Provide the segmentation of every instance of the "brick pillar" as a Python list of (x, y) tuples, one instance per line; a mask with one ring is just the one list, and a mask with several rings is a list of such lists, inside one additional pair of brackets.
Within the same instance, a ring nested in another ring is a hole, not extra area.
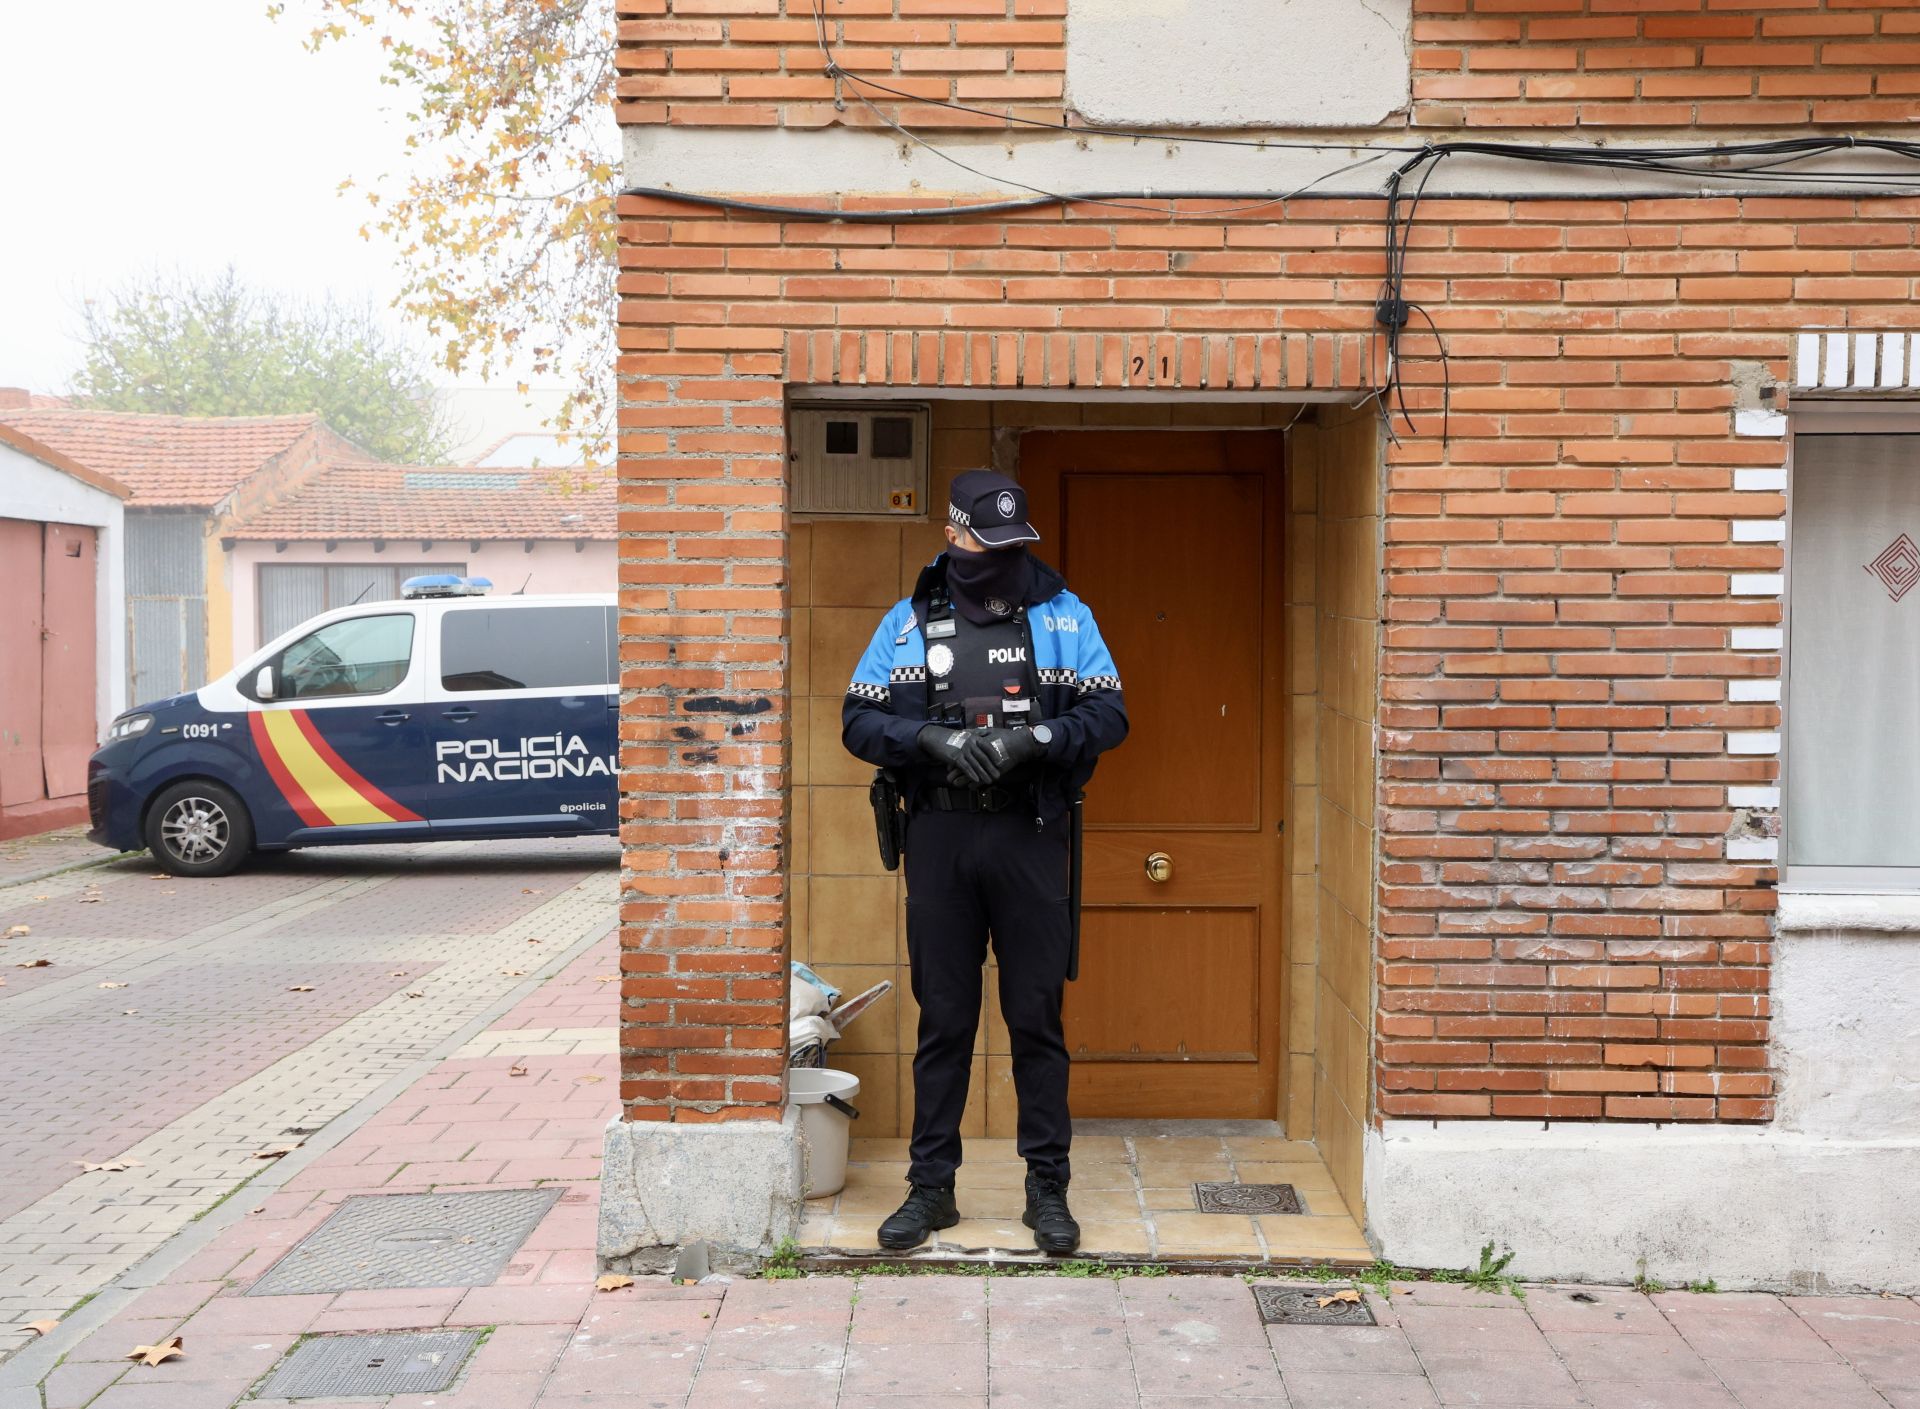
[(619, 468), (621, 728), (621, 1114), (610, 1128), (600, 1253), (620, 1265), (657, 1264), (646, 1252), (701, 1237), (750, 1254), (787, 1232), (798, 1196), (791, 1121), (783, 1121), (787, 952), (784, 842), (789, 704), (781, 334), (688, 324), (666, 293), (667, 269), (699, 264), (704, 252), (670, 246), (666, 222), (635, 221), (622, 226), (618, 441)]

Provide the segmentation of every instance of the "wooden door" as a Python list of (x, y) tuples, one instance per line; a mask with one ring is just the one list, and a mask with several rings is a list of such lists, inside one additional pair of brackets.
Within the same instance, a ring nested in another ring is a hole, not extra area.
[[(1122, 676), (1132, 728), (1128, 742), (1102, 760), (1087, 795), (1082, 967), (1065, 1003), (1074, 1113), (1082, 1117), (1275, 1118), (1283, 1056), (1284, 713), (1282, 433), (1275, 431), (1061, 431), (1028, 433), (1022, 440), (1020, 472), (1043, 543), (1035, 551), (1059, 568), (1094, 613)], [(1167, 857), (1172, 874), (1153, 880), (1148, 861)]]
[(42, 696), (41, 665), (43, 525), (35, 521), (0, 517), (0, 805), (15, 806), (40, 800), (45, 797), (42, 746)]
[(85, 793), (88, 761), (96, 746), (96, 531), (93, 527), (50, 523), (45, 526), (42, 650), (42, 743), (47, 797), (56, 799)]

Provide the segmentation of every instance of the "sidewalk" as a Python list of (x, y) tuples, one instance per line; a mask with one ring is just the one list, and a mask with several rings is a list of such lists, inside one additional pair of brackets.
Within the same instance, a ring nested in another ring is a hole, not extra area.
[[(1448, 1284), (1395, 1284), (1391, 1295), (1365, 1294), (1378, 1326), (1262, 1326), (1247, 1279), (1215, 1276), (827, 1275), (680, 1288), (651, 1277), (615, 1291), (596, 1291), (592, 1248), (601, 1125), (615, 1111), (614, 1005), (601, 978), (616, 971), (614, 940), (600, 942), (337, 1146), (259, 1202), (168, 1278), (72, 1347), (36, 1390), (0, 1390), (0, 1409), (221, 1409), (240, 1404), (306, 1409), (586, 1409), (598, 1405), (723, 1409), (765, 1404), (788, 1409), (1113, 1409), (1193, 1409), (1231, 1403), (1385, 1409), (1461, 1404), (1656, 1409), (1920, 1409), (1920, 1305), (1907, 1298), (1791, 1298), (1531, 1287), (1525, 1299)], [(244, 1291), (350, 1195), (540, 1185), (564, 1191), (491, 1285), (250, 1297)], [(303, 1336), (442, 1328), (485, 1327), (486, 1337), (449, 1391), (382, 1398), (248, 1399)], [(179, 1333), (185, 1355), (150, 1369), (124, 1357)]]

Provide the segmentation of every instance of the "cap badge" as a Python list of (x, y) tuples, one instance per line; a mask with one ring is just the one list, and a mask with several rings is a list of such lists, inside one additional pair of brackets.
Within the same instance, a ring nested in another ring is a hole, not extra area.
[(1015, 515), (1016, 505), (1013, 495), (1009, 492), (1003, 491), (997, 496), (996, 507), (1001, 517), (1005, 519), (1010, 519)]

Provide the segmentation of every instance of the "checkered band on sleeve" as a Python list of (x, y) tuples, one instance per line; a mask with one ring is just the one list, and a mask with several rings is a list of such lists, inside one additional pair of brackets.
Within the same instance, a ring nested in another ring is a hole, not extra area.
[(881, 704), (890, 704), (890, 694), (887, 687), (856, 681), (849, 685), (847, 693), (858, 698)]
[(890, 681), (895, 684), (904, 683), (924, 683), (928, 677), (925, 666), (902, 666), (892, 668), (890, 672)]
[(1072, 668), (1040, 668), (1037, 672), (1040, 685), (1072, 685), (1078, 680), (1078, 671)]
[(1079, 694), (1100, 690), (1122, 691), (1121, 679), (1115, 675), (1096, 675), (1080, 680), (1075, 688)]

